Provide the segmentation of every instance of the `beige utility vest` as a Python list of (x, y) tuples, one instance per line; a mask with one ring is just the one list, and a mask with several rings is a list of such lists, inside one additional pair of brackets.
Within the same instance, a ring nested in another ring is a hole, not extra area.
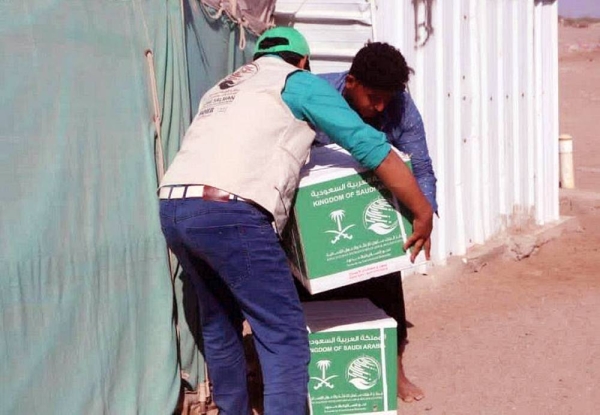
[(199, 184), (210, 185), (255, 202), (273, 214), (278, 232), (283, 230), (299, 180), (299, 171), (306, 161), (315, 133), (308, 123), (297, 119), (282, 99), (281, 94), (288, 76), (299, 69), (277, 57), (266, 56), (244, 66), (222, 80), (205, 94), (200, 103), (198, 112), (186, 134), (180, 149), (161, 182), (161, 186)]

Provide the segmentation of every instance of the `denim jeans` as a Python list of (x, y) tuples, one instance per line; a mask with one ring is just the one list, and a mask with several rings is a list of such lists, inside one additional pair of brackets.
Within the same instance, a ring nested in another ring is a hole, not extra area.
[(283, 249), (271, 224), (270, 215), (250, 203), (234, 200), (227, 202), (208, 201), (198, 198), (160, 200), (161, 226), (168, 245), (178, 259), (183, 269), (193, 282), (200, 306), (201, 326), (204, 343), (204, 353), (213, 387), (214, 399), (222, 415), (244, 415), (250, 413), (246, 376), (247, 371), (242, 338), (242, 324), (244, 317), (250, 323), (262, 370), (264, 383), (264, 415), (306, 415), (309, 352), (307, 331), (303, 313)]

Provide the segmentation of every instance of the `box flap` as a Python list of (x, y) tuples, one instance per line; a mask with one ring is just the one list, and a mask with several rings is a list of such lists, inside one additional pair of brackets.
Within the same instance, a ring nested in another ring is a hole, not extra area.
[(356, 330), (370, 328), (392, 328), (397, 326), (396, 321), (390, 317), (381, 309), (377, 307), (369, 300), (365, 299), (339, 300), (306, 302), (302, 303), (308, 328), (311, 333), (317, 332), (351, 330)]

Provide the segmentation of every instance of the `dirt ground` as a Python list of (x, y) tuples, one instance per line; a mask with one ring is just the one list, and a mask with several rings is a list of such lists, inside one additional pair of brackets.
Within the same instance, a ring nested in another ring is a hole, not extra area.
[(600, 325), (600, 145), (598, 134), (600, 122), (600, 23), (585, 28), (559, 27), (560, 91), (560, 131), (574, 136), (575, 190), (561, 190), (561, 215), (572, 218), (554, 230), (562, 231), (561, 235), (549, 240), (542, 238), (536, 251), (528, 258), (517, 261), (500, 254), (479, 260), (477, 266), (454, 259), (449, 266), (435, 269), (427, 276), (416, 275), (405, 279), (407, 318), (415, 326), (409, 329), (410, 342), (405, 353), (405, 368), (409, 377), (425, 390), (426, 397), (418, 403), (400, 403), (398, 413), (404, 415), (506, 415), (592, 415), (600, 413)]

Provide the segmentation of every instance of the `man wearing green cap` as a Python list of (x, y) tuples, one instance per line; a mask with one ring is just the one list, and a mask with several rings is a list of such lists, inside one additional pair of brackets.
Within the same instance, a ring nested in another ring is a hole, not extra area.
[(305, 38), (293, 28), (278, 27), (267, 31), (258, 39), (253, 62), (243, 66), (222, 80), (203, 96), (197, 113), (184, 138), (181, 148), (168, 170), (159, 189), (161, 226), (169, 246), (192, 281), (199, 300), (205, 357), (213, 384), (214, 398), (221, 415), (250, 415), (241, 322), (246, 318), (252, 329), (264, 379), (264, 415), (304, 415), (306, 410), (309, 352), (307, 332), (302, 310), (285, 255), (278, 236), (285, 224), (298, 183), (300, 170), (307, 158), (317, 127), (352, 154), (361, 164), (375, 171), (383, 182), (414, 215), (414, 231), (404, 248), (412, 247), (412, 260), (423, 248), (428, 256), (433, 211), (409, 170), (391, 148), (384, 135), (363, 122), (340, 95), (327, 82), (308, 72), (310, 52)]

